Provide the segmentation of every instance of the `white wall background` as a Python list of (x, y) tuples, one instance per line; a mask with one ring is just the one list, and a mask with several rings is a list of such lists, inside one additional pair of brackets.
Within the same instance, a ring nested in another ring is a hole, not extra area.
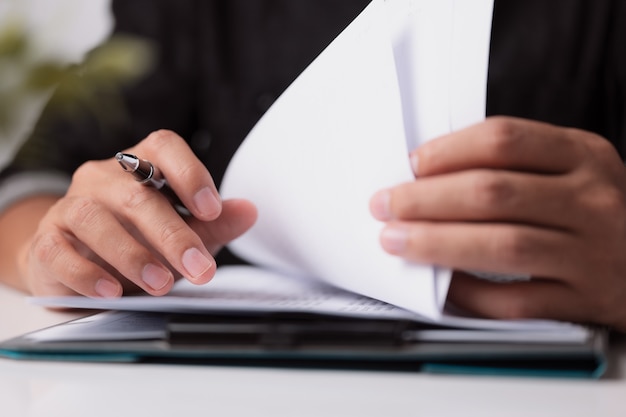
[[(68, 63), (80, 61), (86, 52), (105, 38), (111, 30), (113, 22), (109, 9), (110, 0), (0, 0), (0, 31), (3, 26), (12, 22), (16, 22), (24, 27), (30, 37), (33, 47), (30, 59), (37, 60), (45, 58), (57, 59)], [(7, 134), (0, 136), (0, 166), (4, 165), (11, 157), (14, 150), (31, 129), (49, 94), (43, 94), (28, 100), (27, 105), (20, 109), (20, 116), (14, 128)], [(0, 83), (3, 76), (0, 72)]]

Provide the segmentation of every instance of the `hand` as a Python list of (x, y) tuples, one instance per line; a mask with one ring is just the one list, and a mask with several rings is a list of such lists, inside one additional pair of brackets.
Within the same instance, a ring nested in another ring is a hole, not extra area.
[(250, 202), (243, 200), (221, 201), (210, 174), (179, 136), (170, 131), (157, 131), (127, 151), (149, 160), (159, 167), (173, 189), (192, 213), (194, 217), (182, 218), (163, 195), (154, 188), (143, 186), (122, 170), (114, 158), (87, 162), (76, 170), (67, 194), (46, 212), (33, 237), (20, 252), (19, 261), (20, 274), (26, 281), (31, 292), (36, 295), (52, 295), (81, 294), (92, 297), (120, 297), (123, 290), (138, 287), (151, 295), (162, 295), (168, 292), (176, 279), (182, 276), (197, 284), (207, 283), (213, 276), (216, 268), (213, 256), (224, 244), (246, 231), (256, 221), (256, 209)]
[(381, 244), (388, 252), (410, 260), (463, 270), (510, 274), (526, 274), (532, 277), (528, 282), (495, 283), (455, 271), (448, 298), (458, 306), (483, 316), (495, 318), (545, 318), (604, 324), (626, 330), (626, 171), (620, 157), (608, 141), (592, 133), (513, 118), (495, 117), (461, 131), (433, 140), (410, 154), (417, 180), (377, 193), (371, 200), (371, 212), (386, 223), (381, 235)]

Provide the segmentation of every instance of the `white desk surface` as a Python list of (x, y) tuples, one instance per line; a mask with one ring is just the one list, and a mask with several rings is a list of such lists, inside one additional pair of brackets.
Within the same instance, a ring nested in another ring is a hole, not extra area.
[[(607, 376), (600, 380), (583, 380), (433, 375), (413, 373), (309, 370), (130, 364), (102, 364), (35, 362), (0, 359), (0, 415), (10, 417), (36, 416), (55, 417), (139, 416), (144, 417), (209, 415), (220, 416), (378, 416), (499, 416), (550, 416), (585, 417), (626, 416), (626, 341), (620, 340), (612, 347), (611, 366)], [(75, 313), (52, 312), (27, 303), (23, 295), (0, 286), (0, 339), (6, 339), (23, 333), (78, 317)]]

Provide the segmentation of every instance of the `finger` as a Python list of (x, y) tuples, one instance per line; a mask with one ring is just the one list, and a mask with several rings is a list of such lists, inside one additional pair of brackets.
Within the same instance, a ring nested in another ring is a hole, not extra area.
[(517, 275), (527, 275), (547, 277), (580, 276), (581, 272), (575, 259), (584, 259), (584, 246), (579, 239), (564, 232), (517, 224), (446, 223), (426, 222), (388, 222), (382, 231), (380, 238), (382, 247), (388, 252), (416, 262), (437, 265), (451, 268)]
[(544, 123), (506, 117), (492, 117), (483, 122), (428, 142), (415, 150), (411, 155), (414, 170), (417, 176), (427, 176), (475, 168), (495, 168), (547, 173), (561, 173), (571, 171), (586, 155), (583, 142), (574, 138), (574, 130), (566, 129)]
[(38, 235), (31, 248), (31, 260), (35, 265), (35, 269), (38, 276), (31, 284), (31, 290), (34, 295), (59, 296), (80, 294), (95, 298), (117, 298), (121, 296), (123, 291), (122, 286), (115, 278), (100, 266), (82, 256), (66, 238), (58, 231), (50, 231)]
[(69, 230), (78, 240), (121, 274), (147, 292), (153, 295), (162, 295), (167, 293), (171, 288), (174, 282), (174, 277), (170, 270), (161, 263), (146, 247), (141, 244), (126, 230), (115, 216), (104, 206), (88, 198), (66, 198), (55, 210), (60, 211)]
[(576, 211), (568, 210), (572, 205), (571, 194), (565, 193), (560, 176), (551, 176), (496, 170), (473, 170), (422, 178), (379, 192), (372, 198), (370, 206), (372, 213), (378, 220), (385, 221), (394, 219), (401, 220), (487, 221), (504, 221), (528, 223), (554, 228), (571, 228), (580, 224)]
[(238, 237), (250, 228), (255, 222), (257, 218), (257, 211), (254, 205), (247, 200), (233, 199), (224, 201), (222, 213), (216, 220), (209, 222), (203, 222), (196, 220), (192, 220), (191, 224), (195, 231), (196, 229), (199, 235), (203, 237), (203, 241), (210, 252), (215, 255), (219, 249), (229, 242)]
[[(147, 245), (162, 255), (165, 260), (183, 276), (195, 283), (200, 284), (208, 282), (213, 276), (215, 272), (215, 261), (196, 232), (183, 220), (173, 207), (161, 193), (149, 187), (144, 187), (139, 184), (129, 184), (135, 186), (135, 192), (129, 193), (123, 193), (115, 199), (107, 200), (110, 210), (124, 217), (125, 228), (131, 229), (142, 237)], [(115, 190), (108, 190), (109, 194), (115, 194)]]
[(534, 280), (523, 282), (497, 283), (475, 278), (463, 273), (455, 272), (448, 294), (448, 299), (455, 305), (467, 311), (484, 317), (498, 319), (535, 319), (542, 318), (577, 322), (588, 321), (591, 313), (580, 300), (573, 288), (562, 283), (546, 280)]
[(182, 138), (173, 132), (165, 130), (160, 130), (151, 134), (132, 150), (141, 158), (147, 159), (157, 167), (184, 204), (192, 213), (196, 217), (203, 220), (212, 220), (218, 217), (221, 211), (221, 200), (210, 173), (201, 161), (195, 156), (193, 152)]

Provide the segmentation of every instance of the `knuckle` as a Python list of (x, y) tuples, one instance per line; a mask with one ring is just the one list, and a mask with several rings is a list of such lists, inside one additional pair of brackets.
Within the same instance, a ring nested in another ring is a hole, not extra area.
[(492, 252), (504, 264), (516, 268), (522, 269), (528, 259), (531, 258), (534, 244), (525, 237), (523, 233), (513, 230), (509, 230), (495, 235), (492, 240), (493, 248)]
[(624, 196), (617, 190), (611, 188), (600, 193), (596, 197), (596, 205), (598, 206), (602, 213), (605, 213), (613, 219), (617, 218), (621, 218), (626, 211), (626, 203), (624, 200)]
[(84, 295), (93, 294), (93, 278), (101, 275), (102, 271), (97, 265), (83, 258), (75, 258), (64, 263), (63, 274), (59, 281), (72, 290)]
[(132, 244), (130, 240), (125, 240), (118, 242), (116, 248), (116, 254), (120, 265), (126, 265), (131, 264), (139, 259), (143, 258), (143, 251), (139, 250), (136, 246)]
[(607, 230), (614, 231), (621, 231), (626, 230), (626, 201), (624, 196), (620, 190), (610, 187), (601, 187), (594, 190), (590, 190), (578, 197), (578, 203), (581, 208), (584, 208), (587, 216), (594, 219), (593, 226), (589, 231), (595, 231), (605, 234)]
[(138, 213), (142, 212), (142, 208), (147, 204), (147, 202), (156, 197), (155, 191), (149, 187), (145, 187), (137, 187), (131, 192), (126, 193), (121, 196), (119, 200), (123, 211), (127, 213)]
[[(612, 155), (616, 154), (616, 150), (613, 144), (603, 137), (594, 133), (584, 132), (584, 136), (588, 140), (579, 140), (574, 142), (581, 143), (585, 147), (587, 155), (591, 154), (604, 155)], [(580, 137), (580, 130), (576, 129), (570, 129), (569, 132), (573, 132), (572, 136), (577, 135), (575, 136)]]
[(518, 145), (518, 125), (513, 119), (505, 117), (494, 117), (487, 120), (485, 124), (486, 131), (485, 136), (486, 145), (494, 155), (511, 155), (516, 153)]
[(46, 232), (37, 235), (34, 240), (31, 251), (32, 255), (39, 264), (49, 264), (55, 261), (61, 253), (64, 246), (62, 237), (56, 233)]
[(116, 251), (115, 267), (130, 279), (139, 275), (138, 269), (149, 263), (155, 263), (155, 258), (153, 257), (151, 252), (141, 245), (136, 244), (132, 241), (126, 241), (124, 242), (119, 242)]
[(196, 172), (196, 168), (195, 164), (182, 164), (177, 167), (177, 170), (174, 174), (175, 177), (180, 179), (184, 181), (188, 180), (192, 180), (198, 176)]
[(571, 147), (580, 161), (585, 161), (590, 164), (597, 166), (600, 170), (613, 175), (619, 178), (623, 177), (623, 163), (615, 147), (610, 141), (603, 137), (594, 133), (579, 130), (570, 127), (567, 131), (572, 140), (569, 141)]
[(515, 192), (514, 188), (510, 182), (503, 177), (490, 172), (483, 172), (477, 174), (474, 179), (471, 195), (472, 200), (475, 205), (483, 209), (488, 209), (494, 207), (500, 206), (508, 202), (514, 198)]
[(73, 197), (71, 203), (67, 205), (65, 212), (65, 217), (68, 224), (73, 224), (77, 225), (86, 224), (93, 224), (97, 222), (100, 216), (100, 206), (94, 199), (87, 197)]
[(70, 287), (75, 288), (82, 286), (82, 277), (91, 275), (93, 271), (88, 262), (83, 262), (76, 260), (67, 260), (64, 265), (64, 280)]
[(153, 152), (155, 153), (161, 151), (163, 147), (169, 144), (173, 141), (178, 140), (178, 136), (173, 131), (165, 129), (160, 129), (151, 133), (142, 141), (142, 145), (148, 149), (151, 153)]
[(186, 224), (180, 224), (177, 222), (168, 222), (161, 225), (158, 231), (158, 236), (161, 243), (167, 247), (171, 247), (180, 246), (186, 239)]
[(76, 169), (72, 175), (72, 181), (75, 182), (79, 179), (84, 177), (89, 178), (94, 178), (94, 173), (97, 169), (98, 163), (99, 162), (91, 160), (83, 163)]

